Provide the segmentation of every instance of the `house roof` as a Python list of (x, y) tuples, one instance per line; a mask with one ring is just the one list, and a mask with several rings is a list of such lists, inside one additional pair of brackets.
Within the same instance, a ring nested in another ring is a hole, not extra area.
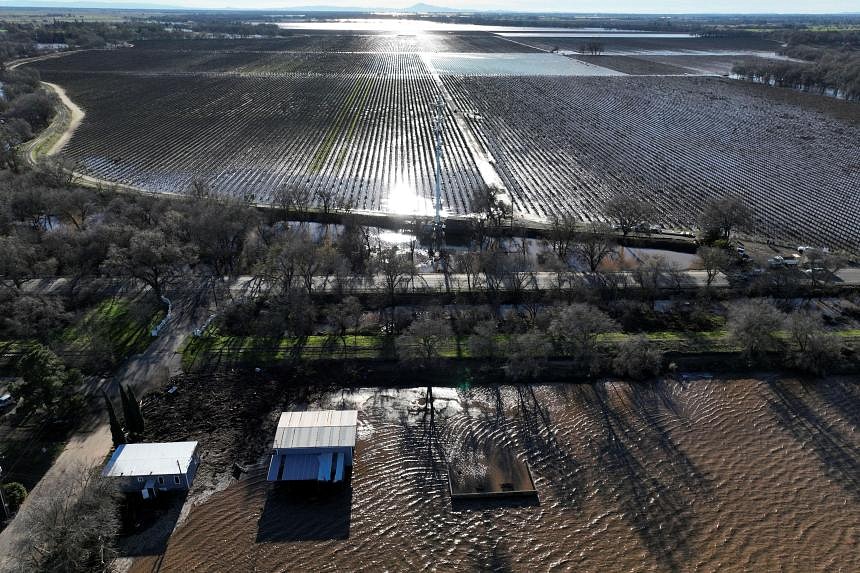
[(194, 441), (184, 442), (126, 444), (118, 446), (103, 470), (101, 475), (106, 477), (175, 475), (187, 473), (197, 446), (198, 442)]
[(354, 447), (356, 439), (357, 410), (322, 410), (314, 411), (283, 412), (279, 420), (273, 446), (277, 449), (340, 447)]

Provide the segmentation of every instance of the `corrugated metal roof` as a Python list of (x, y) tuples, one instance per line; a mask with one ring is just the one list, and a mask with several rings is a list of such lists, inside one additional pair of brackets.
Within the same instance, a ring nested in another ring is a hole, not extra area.
[(125, 444), (118, 446), (102, 472), (102, 476), (109, 477), (163, 475), (183, 474), (187, 472), (198, 443), (194, 441), (184, 442)]
[(283, 412), (279, 421), (273, 447), (277, 449), (300, 448), (340, 447), (354, 447), (356, 438), (357, 410), (323, 410), (314, 411)]

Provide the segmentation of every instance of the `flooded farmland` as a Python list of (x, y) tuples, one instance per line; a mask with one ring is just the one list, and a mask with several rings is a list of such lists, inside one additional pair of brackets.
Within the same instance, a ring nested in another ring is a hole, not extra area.
[[(328, 392), (309, 407), (359, 409), (359, 429), (352, 489), (331, 495), (299, 495), (271, 490), (260, 468), (195, 505), (173, 534), (164, 555), (137, 559), (133, 571), (456, 571), (860, 571), (860, 381), (847, 378), (810, 382), (774, 378), (757, 380), (702, 379), (639, 384), (604, 382), (587, 385), (501, 386), (462, 390), (435, 388), (430, 402), (425, 389), (369, 389)], [(488, 443), (509, 448), (530, 465), (539, 498), (452, 504), (447, 487), (446, 460)]]

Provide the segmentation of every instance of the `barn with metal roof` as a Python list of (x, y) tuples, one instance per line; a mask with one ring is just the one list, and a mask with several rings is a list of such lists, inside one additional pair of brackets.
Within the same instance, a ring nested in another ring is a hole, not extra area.
[(340, 482), (344, 480), (348, 468), (352, 467), (357, 427), (357, 410), (322, 410), (311, 411), (283, 412), (279, 420), (275, 436), (268, 474), (268, 481), (303, 481)]

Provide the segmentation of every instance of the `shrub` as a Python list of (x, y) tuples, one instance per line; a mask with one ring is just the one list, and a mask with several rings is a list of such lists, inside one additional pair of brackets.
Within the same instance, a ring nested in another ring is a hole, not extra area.
[(613, 368), (617, 375), (639, 380), (658, 375), (662, 367), (663, 355), (645, 335), (639, 335), (625, 340), (619, 347), (618, 351), (613, 361)]
[(18, 482), (12, 482), (2, 485), (5, 497), (11, 511), (15, 513), (27, 497), (28, 493), (24, 485)]
[(516, 380), (522, 380), (530, 378), (537, 378), (546, 368), (552, 349), (552, 343), (546, 336), (538, 332), (525, 332), (511, 337), (507, 355), (507, 361), (504, 369), (509, 378)]
[(768, 351), (774, 350), (778, 343), (776, 334), (783, 324), (783, 314), (768, 301), (750, 300), (736, 303), (729, 311), (727, 325), (727, 329), (732, 339), (741, 349), (742, 355), (749, 360), (759, 358)]
[(497, 354), (497, 350), (496, 336), (498, 332), (498, 327), (495, 320), (489, 320), (478, 323), (474, 328), (474, 333), (468, 337), (468, 345), (471, 356), (475, 358), (491, 358)]

